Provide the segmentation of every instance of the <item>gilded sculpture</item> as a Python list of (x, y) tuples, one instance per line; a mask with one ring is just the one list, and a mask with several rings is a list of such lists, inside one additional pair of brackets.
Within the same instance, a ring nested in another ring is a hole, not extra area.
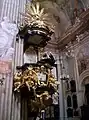
[[(46, 106), (51, 105), (53, 101), (51, 97), (51, 94), (55, 93), (56, 91), (57, 93), (57, 88), (58, 84), (56, 79), (55, 78), (53, 74), (52, 74), (50, 69), (49, 68), (48, 73), (46, 72), (44, 73), (48, 76), (47, 79), (48, 77), (46, 84), (43, 80), (42, 83), (38, 78), (38, 73), (41, 72), (41, 68), (42, 68), (42, 72), (43, 70), (43, 68), (41, 67), (36, 67), (34, 68), (35, 67), (31, 68), (33, 67), (29, 67), (24, 71), (19, 71), (18, 73), (18, 70), (14, 77), (14, 91), (17, 92), (21, 92), (22, 89), (21, 88), (25, 87), (22, 85), (25, 85), (28, 89), (28, 90), (30, 93), (32, 88), (33, 90), (34, 91), (32, 97), (33, 95), (35, 99), (31, 99), (30, 97), (29, 101), (31, 108), (32, 106), (32, 111), (35, 111), (36, 109), (40, 109), (40, 110), (45, 108)], [(51, 90), (51, 86), (52, 88), (52, 90), (55, 92), (51, 93)], [(42, 92), (41, 90), (44, 88), (44, 89)]]
[(27, 4), (26, 7), (26, 13), (25, 14), (23, 13), (21, 13), (23, 17), (24, 15), (24, 24), (27, 25), (31, 26), (36, 27), (47, 29), (48, 29), (53, 32), (54, 32), (54, 29), (55, 27), (50, 18), (48, 13), (45, 13), (45, 11), (43, 7), (42, 9), (40, 5), (38, 2), (35, 4), (31, 3), (33, 4), (29, 3)]

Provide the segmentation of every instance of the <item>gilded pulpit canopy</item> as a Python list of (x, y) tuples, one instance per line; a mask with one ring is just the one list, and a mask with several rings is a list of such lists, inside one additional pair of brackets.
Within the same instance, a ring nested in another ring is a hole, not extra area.
[(35, 3), (28, 3), (26, 6), (26, 11), (25, 13), (21, 13), (23, 17), (24, 23), (24, 25), (20, 27), (20, 31), (19, 33), (20, 37), (24, 39), (24, 51), (29, 48), (29, 45), (36, 47), (36, 48), (40, 47), (44, 47), (46, 46), (48, 41), (51, 40), (51, 36), (54, 32), (55, 28), (55, 23), (53, 19), (53, 15), (51, 18), (50, 15), (46, 10), (45, 12), (45, 8), (40, 5), (41, 4), (37, 2)]
[(28, 3), (26, 6), (26, 13), (21, 15), (25, 16), (24, 17), (24, 22), (26, 25), (35, 26), (36, 26), (47, 29), (47, 26), (49, 30), (54, 31), (55, 26), (54, 25), (51, 19), (50, 18), (48, 13), (45, 13), (44, 8), (41, 8), (40, 4), (38, 2), (34, 4), (32, 3)]

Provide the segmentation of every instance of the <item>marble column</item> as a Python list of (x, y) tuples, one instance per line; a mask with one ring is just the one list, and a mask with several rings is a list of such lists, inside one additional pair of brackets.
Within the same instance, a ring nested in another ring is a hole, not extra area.
[(59, 90), (59, 107), (60, 111), (59, 116), (60, 114), (60, 120), (65, 120), (65, 111), (64, 98), (63, 86), (63, 82), (60, 78), (61, 74), (62, 76), (62, 72), (61, 63), (60, 65), (61, 61), (59, 61), (59, 55), (57, 61), (58, 77), (58, 81), (60, 81)]

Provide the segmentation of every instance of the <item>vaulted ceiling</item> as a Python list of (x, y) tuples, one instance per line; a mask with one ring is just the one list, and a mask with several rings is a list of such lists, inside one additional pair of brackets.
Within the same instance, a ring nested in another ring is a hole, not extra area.
[(45, 12), (48, 13), (49, 13), (49, 17), (50, 17), (53, 23), (54, 25), (55, 23), (55, 31), (53, 35), (52, 34), (52, 39), (49, 43), (53, 45), (57, 45), (57, 41), (59, 40), (62, 35), (70, 25), (71, 24), (69, 18), (68, 17), (62, 9), (60, 9), (59, 4), (63, 3), (63, 0), (61, 0), (58, 2), (55, 0), (33, 0), (34, 4), (36, 2), (40, 2), (41, 7), (44, 8), (45, 8)]
[[(79, 15), (81, 11), (85, 10), (83, 8), (83, 3), (82, 5), (81, 0), (70, 0), (72, 1), (68, 0), (32, 0), (33, 3), (40, 2), (41, 7), (44, 8), (45, 8), (45, 12), (48, 13), (49, 13), (49, 17), (50, 17), (53, 23), (54, 25), (55, 23), (55, 31), (53, 35), (52, 34), (52, 39), (53, 40), (49, 41), (50, 46), (51, 45), (57, 46), (61, 38), (70, 27), (71, 29), (72, 24), (75, 24), (73, 23), (73, 19), (75, 19), (77, 15)], [(79, 5), (78, 2), (78, 1), (80, 1)]]

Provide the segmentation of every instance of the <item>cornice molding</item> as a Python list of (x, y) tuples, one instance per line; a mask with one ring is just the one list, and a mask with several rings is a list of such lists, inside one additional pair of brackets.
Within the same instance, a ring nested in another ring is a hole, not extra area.
[(84, 33), (84, 31), (88, 30), (89, 28), (89, 9), (88, 9), (84, 12), (83, 12), (79, 18), (79, 20), (81, 21), (77, 22), (67, 30), (66, 31), (65, 33), (58, 42), (59, 49), (63, 49), (63, 47), (71, 41), (77, 40), (76, 39), (76, 35), (78, 35)]
[(48, 48), (57, 49), (58, 50), (59, 49), (57, 44), (56, 44), (49, 42), (51, 43), (48, 43), (46, 47)]
[(74, 45), (74, 49), (84, 46), (85, 44), (89, 44), (89, 31), (87, 35), (85, 34), (83, 34), (83, 37), (80, 42), (78, 42)]

